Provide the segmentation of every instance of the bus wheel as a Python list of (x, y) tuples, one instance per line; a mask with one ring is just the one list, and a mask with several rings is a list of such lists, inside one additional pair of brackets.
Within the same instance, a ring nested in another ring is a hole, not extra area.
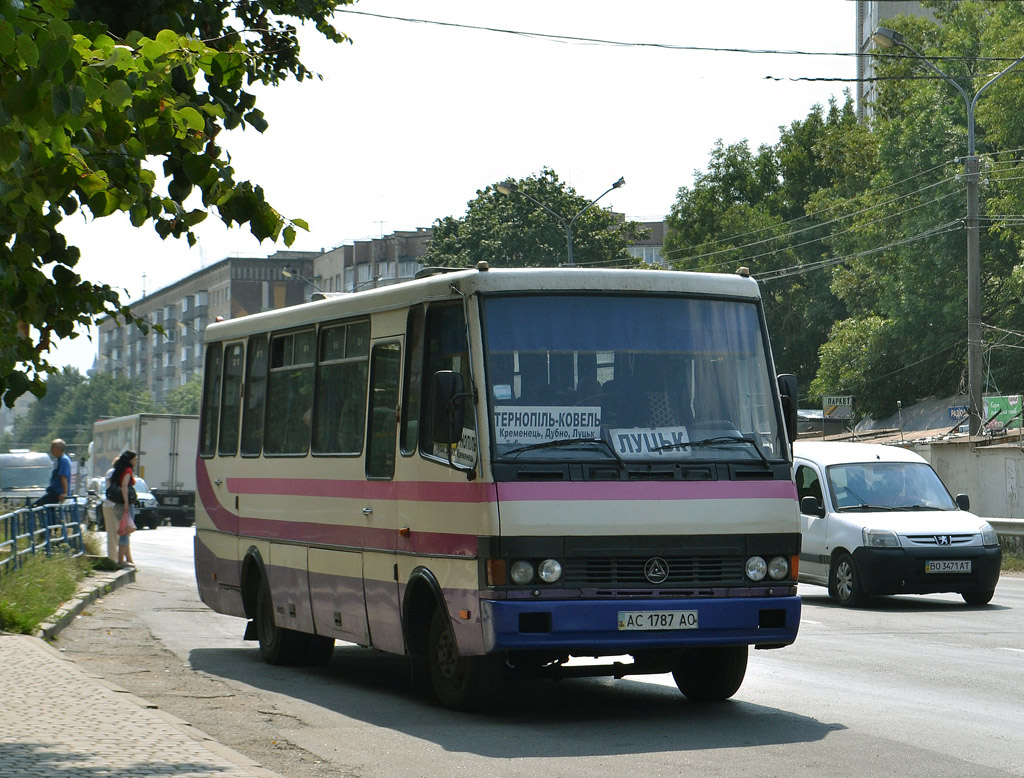
[(257, 595), (255, 619), (257, 636), (261, 655), (265, 662), (274, 665), (293, 665), (301, 663), (307, 655), (307, 645), (306, 636), (301, 633), (277, 626), (275, 622), (272, 598), (267, 580), (263, 578), (260, 583)]
[(433, 614), (430, 625), (427, 652), (427, 661), (432, 690), (438, 701), (447, 708), (464, 711), (476, 710), (487, 701), (494, 679), (494, 673), (488, 657), (460, 656), (456, 640), (443, 608), (436, 608)]
[(748, 656), (748, 646), (708, 647), (690, 649), (682, 652), (672, 674), (678, 688), (688, 699), (698, 702), (720, 701), (732, 697), (740, 687), (745, 676)]

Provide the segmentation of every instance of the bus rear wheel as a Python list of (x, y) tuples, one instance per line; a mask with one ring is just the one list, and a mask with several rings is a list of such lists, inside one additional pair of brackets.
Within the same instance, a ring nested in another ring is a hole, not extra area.
[(690, 649), (682, 652), (672, 673), (677, 686), (683, 695), (694, 702), (708, 702), (725, 700), (733, 696), (739, 689), (745, 676), (748, 657), (748, 645), (740, 646), (706, 647)]
[(272, 597), (267, 580), (262, 578), (257, 593), (255, 620), (257, 637), (261, 655), (265, 662), (272, 665), (294, 665), (302, 663), (306, 658), (308, 645), (307, 636), (298, 632), (277, 626), (275, 621)]
[(445, 707), (453, 710), (470, 711), (477, 710), (488, 701), (496, 675), (495, 666), (491, 658), (482, 656), (463, 656), (459, 654), (458, 646), (446, 613), (443, 608), (436, 608), (432, 616), (429, 631), (427, 650), (427, 668), (434, 697)]

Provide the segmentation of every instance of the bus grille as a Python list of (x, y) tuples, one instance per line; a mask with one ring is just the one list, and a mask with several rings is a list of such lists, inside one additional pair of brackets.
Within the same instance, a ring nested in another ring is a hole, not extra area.
[[(645, 576), (645, 567), (650, 557), (626, 557), (567, 559), (563, 566), (563, 583), (572, 586), (621, 587), (649, 587), (653, 584)], [(666, 581), (656, 583), (662, 587), (701, 587), (744, 584), (744, 561), (739, 557), (725, 556), (675, 557), (662, 557), (667, 564), (669, 573)]]

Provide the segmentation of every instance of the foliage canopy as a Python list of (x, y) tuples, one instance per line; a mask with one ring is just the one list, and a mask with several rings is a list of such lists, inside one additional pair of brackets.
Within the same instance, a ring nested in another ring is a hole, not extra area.
[(273, 86), (290, 77), (302, 81), (314, 75), (301, 63), (295, 22), (311, 22), (319, 32), (337, 43), (347, 39), (330, 24), (331, 12), (353, 0), (150, 0), (130, 3), (115, 0), (0, 0), (0, 393), (8, 407), (27, 390), (40, 397), (47, 391), (44, 376), (55, 369), (46, 356), (54, 339), (78, 337), (76, 329), (108, 314), (146, 328), (120, 301), (117, 289), (83, 279), (76, 269), (80, 252), (61, 233), (62, 220), (79, 211), (95, 219), (126, 212), (135, 228), (150, 224), (160, 236), (196, 240), (193, 229), (213, 211), (228, 226), (245, 225), (258, 240), (281, 238), (289, 246), (305, 222), (285, 217), (272, 207), (257, 184), (237, 178), (219, 138), (222, 129), (244, 128), (263, 132), (268, 125), (250, 89), (255, 82)]

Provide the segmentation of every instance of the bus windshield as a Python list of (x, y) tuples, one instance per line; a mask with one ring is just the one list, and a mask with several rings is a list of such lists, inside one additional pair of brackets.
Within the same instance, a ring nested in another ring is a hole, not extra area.
[(506, 461), (575, 461), (611, 458), (631, 463), (694, 461), (772, 461), (786, 457), (758, 308), (754, 301), (667, 296), (580, 294), (486, 297), (482, 304), (488, 396), (494, 459)]

